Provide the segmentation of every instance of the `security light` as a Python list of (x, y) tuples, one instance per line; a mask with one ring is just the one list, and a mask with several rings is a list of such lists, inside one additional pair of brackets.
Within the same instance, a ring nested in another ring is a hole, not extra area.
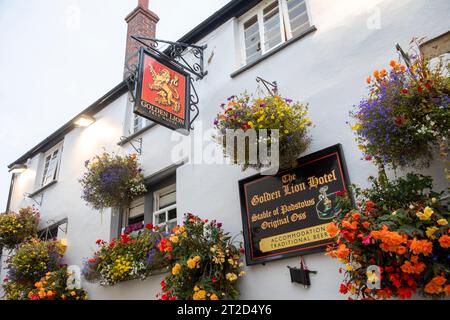
[(91, 125), (91, 124), (95, 122), (95, 120), (92, 116), (86, 115), (82, 115), (76, 119), (74, 123), (77, 127), (87, 127)]

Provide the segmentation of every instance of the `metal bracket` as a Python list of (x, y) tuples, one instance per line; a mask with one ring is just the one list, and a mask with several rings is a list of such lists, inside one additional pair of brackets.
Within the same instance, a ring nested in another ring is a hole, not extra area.
[[(206, 76), (208, 72), (204, 70), (204, 51), (207, 47), (207, 45), (200, 46), (184, 43), (139, 36), (133, 35), (130, 37), (147, 48), (147, 49), (168, 60), (174, 65), (193, 75), (190, 87), (191, 87), (189, 101), (189, 110), (195, 114), (191, 117), (189, 125), (191, 130), (195, 129), (192, 124), (199, 117), (199, 106), (198, 108), (199, 98), (193, 82), (203, 79)], [(126, 68), (127, 84), (130, 95), (130, 101), (135, 102), (134, 86), (138, 70), (138, 66), (135, 64), (129, 65), (128, 62), (135, 58), (138, 53), (137, 53), (126, 60)], [(191, 52), (196, 61), (190, 64), (183, 56), (187, 50)]]
[[(262, 83), (271, 96), (275, 96), (277, 93), (278, 95), (278, 88), (277, 83), (276, 81), (270, 82), (260, 77), (257, 77), (256, 80), (257, 83)], [(269, 88), (269, 86), (271, 87), (273, 88)]]
[[(120, 141), (123, 142), (125, 141), (131, 145), (136, 152), (140, 155), (142, 154), (142, 144), (143, 138), (138, 138), (130, 139), (124, 136), (122, 136), (121, 138), (120, 136)], [(137, 145), (133, 144), (135, 143), (139, 144), (139, 148)]]
[(44, 195), (44, 193), (41, 193), (40, 197), (40, 201), (38, 201), (33, 197), (32, 197), (30, 193), (24, 193), (24, 197), (28, 198), (34, 201), (38, 206), (42, 206), (43, 199)]
[(396, 46), (397, 51), (399, 52), (406, 64), (409, 70), (411, 67), (411, 61), (409, 55), (406, 53), (404, 51), (401, 46), (397, 43)]
[[(131, 35), (131, 38), (143, 45), (151, 51), (167, 59), (176, 66), (190, 73), (195, 76), (197, 80), (203, 79), (208, 73), (204, 70), (204, 51), (207, 47), (207, 45), (200, 46), (188, 44), (186, 43), (176, 42), (140, 36)], [(191, 51), (193, 55), (198, 61), (190, 64), (183, 56), (186, 50)], [(161, 44), (169, 46), (161, 48)]]

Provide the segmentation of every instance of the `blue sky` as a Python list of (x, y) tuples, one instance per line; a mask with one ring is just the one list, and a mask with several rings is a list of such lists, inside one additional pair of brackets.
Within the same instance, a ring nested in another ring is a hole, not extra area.
[[(0, 161), (0, 212), (5, 210), (10, 180), (7, 165), (12, 162), (46, 137), (121, 81), (126, 37), (126, 24), (123, 18), (138, 4), (136, 0), (0, 0), (0, 122), (0, 139), (2, 154)], [(230, 0), (150, 0), (150, 9), (159, 15), (160, 21), (157, 26), (157, 37), (169, 40), (176, 40), (227, 3)]]

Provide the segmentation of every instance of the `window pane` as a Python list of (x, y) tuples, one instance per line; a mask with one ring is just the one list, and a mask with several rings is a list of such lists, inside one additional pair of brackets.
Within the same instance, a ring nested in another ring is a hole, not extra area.
[(245, 43), (246, 59), (248, 63), (261, 55), (261, 46), (259, 30), (257, 16), (255, 16), (250, 19), (244, 23), (244, 33)]
[(176, 208), (172, 209), (168, 212), (168, 220), (172, 220), (177, 218), (177, 215)]
[(58, 156), (59, 150), (55, 150), (52, 154), (47, 156), (45, 160), (42, 179), (42, 186), (44, 186), (56, 179), (57, 166), (58, 162)]
[(264, 34), (265, 40), (264, 44), (267, 51), (282, 42), (282, 38), (280, 30), (280, 20), (279, 13), (278, 2), (274, 2), (266, 7), (263, 11)]
[(289, 18), (291, 27), (292, 36), (296, 36), (305, 30), (309, 27), (309, 21), (307, 13), (306, 3), (302, 0), (287, 0), (289, 14)]
[(164, 194), (160, 195), (159, 202), (159, 209), (162, 209), (176, 203), (176, 191), (171, 191), (171, 192)]
[(143, 215), (144, 213), (144, 197), (142, 197), (132, 201), (129, 208), (129, 218), (131, 218), (139, 215)]
[(166, 214), (167, 213), (163, 212), (154, 216), (156, 216), (156, 224), (161, 224), (166, 222)]

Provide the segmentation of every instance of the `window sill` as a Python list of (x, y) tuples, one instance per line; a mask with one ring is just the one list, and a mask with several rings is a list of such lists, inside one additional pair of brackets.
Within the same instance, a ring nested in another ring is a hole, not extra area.
[(48, 188), (57, 183), (57, 180), (53, 180), (53, 181), (42, 187), (33, 192), (34, 193), (29, 194), (29, 197), (32, 198), (41, 193)]
[(313, 25), (306, 30), (302, 33), (291, 39), (285, 42), (272, 50), (261, 56), (259, 58), (252, 62), (242, 67), (229, 75), (231, 76), (229, 77), (233, 78), (263, 61), (288, 46), (301, 39), (305, 37), (311, 33), (317, 30), (315, 26)]
[(122, 146), (136, 138), (157, 125), (156, 123), (152, 123), (150, 124), (136, 132), (130, 135), (123, 138), (123, 140), (119, 141), (117, 144), (120, 146)]

